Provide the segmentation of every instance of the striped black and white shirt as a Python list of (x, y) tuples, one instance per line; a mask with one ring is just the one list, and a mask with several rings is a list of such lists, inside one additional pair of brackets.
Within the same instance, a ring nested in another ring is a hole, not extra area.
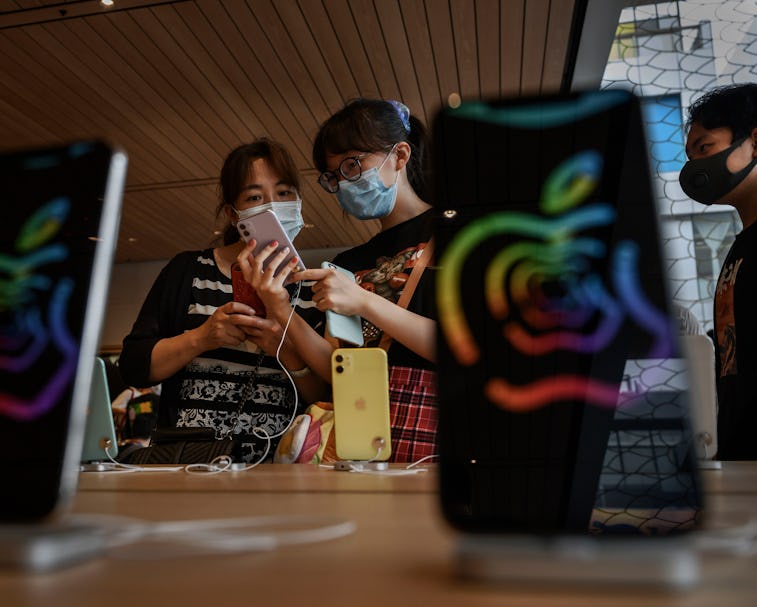
[[(242, 441), (243, 460), (250, 462), (258, 461), (265, 451), (267, 441), (252, 435), (253, 428), (259, 428), (270, 436), (277, 436), (271, 442), (267, 459), (271, 457), (279, 439), (278, 435), (286, 428), (294, 412), (295, 390), (275, 358), (261, 353), (255, 345), (248, 341), (237, 347), (224, 347), (209, 351), (194, 359), (183, 369), (163, 383), (158, 414), (158, 427), (212, 427), (222, 436), (231, 432)], [(146, 299), (130, 334), (125, 339), (119, 364), (125, 381), (138, 387), (149, 383), (149, 365), (152, 348), (161, 339), (173, 336), (202, 325), (218, 307), (232, 299), (232, 281), (220, 272), (215, 262), (212, 249), (180, 253), (161, 271)], [(247, 397), (237, 420), (240, 403), (246, 393)], [(253, 372), (261, 361), (255, 378)]]

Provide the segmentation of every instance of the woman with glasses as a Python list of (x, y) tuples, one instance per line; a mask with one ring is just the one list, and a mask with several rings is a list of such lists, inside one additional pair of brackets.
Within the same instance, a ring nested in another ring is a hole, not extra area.
[[(261, 295), (267, 308), (281, 322), (288, 317), (291, 309), (283, 286), (287, 280), (313, 281), (313, 300), (318, 310), (362, 317), (364, 346), (375, 347), (389, 342), (388, 349), (393, 461), (413, 461), (435, 453), (436, 409), (434, 368), (436, 323), (432, 318), (433, 291), (431, 270), (421, 271), (431, 255), (429, 245), (432, 234), (432, 206), (423, 199), (426, 156), (426, 129), (401, 102), (361, 99), (349, 103), (321, 126), (314, 143), (313, 154), (315, 165), (321, 172), (318, 182), (327, 191), (333, 194), (344, 211), (361, 220), (379, 220), (382, 230), (367, 242), (338, 255), (332, 263), (355, 273), (356, 283), (335, 269), (310, 269), (290, 274), (297, 264), (295, 259), (276, 275), (277, 254), (264, 273), (262, 265), (275, 248), (270, 246), (256, 258), (251, 255), (251, 245), (242, 250), (238, 258), (246, 277)], [(295, 314), (288, 333), (305, 362), (327, 382), (331, 379), (330, 357), (334, 344), (317, 333), (299, 316)], [(400, 298), (408, 281), (417, 283), (407, 304)]]
[(304, 360), (285, 342), (279, 354), (280, 365), (276, 357), (283, 326), (274, 319), (261, 317), (248, 305), (233, 300), (231, 268), (244, 245), (236, 228), (237, 221), (268, 209), (274, 212), (292, 240), (302, 226), (299, 173), (288, 151), (278, 143), (267, 139), (239, 146), (228, 155), (221, 170), (217, 216), (227, 218), (222, 244), (213, 248), (178, 253), (160, 273), (145, 300), (130, 334), (124, 340), (119, 365), (124, 380), (130, 385), (141, 387), (162, 383), (157, 428), (212, 427), (219, 439), (231, 435), (242, 443), (242, 459), (253, 464), (275, 450), (278, 435), (286, 429), (295, 413), (295, 392), (281, 365), (289, 370), (303, 401), (309, 402), (320, 397), (325, 383), (307, 370)]

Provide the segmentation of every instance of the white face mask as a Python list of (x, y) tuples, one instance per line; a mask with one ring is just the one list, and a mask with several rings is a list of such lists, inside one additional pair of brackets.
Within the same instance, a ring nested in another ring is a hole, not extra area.
[(286, 233), (290, 240), (294, 240), (304, 225), (304, 223), (301, 213), (301, 200), (297, 199), (292, 201), (272, 202), (249, 208), (242, 211), (238, 211), (232, 207), (232, 209), (237, 216), (238, 220), (243, 220), (249, 218), (267, 210), (273, 211)]

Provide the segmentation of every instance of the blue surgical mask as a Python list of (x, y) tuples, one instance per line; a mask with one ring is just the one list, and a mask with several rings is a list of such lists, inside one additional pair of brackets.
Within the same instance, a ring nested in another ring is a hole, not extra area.
[(379, 176), (379, 172), (393, 152), (394, 148), (389, 153), (379, 167), (366, 170), (357, 181), (341, 181), (336, 195), (340, 205), (345, 211), (354, 217), (362, 220), (383, 218), (390, 214), (396, 201), (398, 172), (394, 183), (388, 187), (384, 185)]
[(297, 199), (291, 201), (273, 202), (267, 203), (240, 211), (234, 210), (239, 220), (243, 220), (254, 216), (267, 210), (271, 210), (276, 216), (290, 240), (294, 240), (304, 225), (304, 223), (301, 213), (301, 200)]
[(727, 165), (728, 157), (743, 144), (746, 138), (742, 138), (734, 143), (728, 148), (710, 156), (688, 161), (683, 167), (679, 176), (679, 182), (684, 192), (692, 199), (702, 204), (711, 205), (722, 199), (746, 178), (757, 163), (757, 159), (753, 159), (745, 168), (732, 174)]

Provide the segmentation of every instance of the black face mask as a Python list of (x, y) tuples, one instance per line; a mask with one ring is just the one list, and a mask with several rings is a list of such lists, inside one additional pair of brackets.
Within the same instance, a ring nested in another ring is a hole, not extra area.
[(757, 158), (753, 159), (745, 168), (735, 173), (731, 173), (727, 166), (727, 160), (731, 153), (742, 145), (746, 137), (734, 143), (728, 148), (708, 157), (688, 161), (681, 170), (679, 177), (679, 182), (684, 192), (692, 199), (702, 204), (709, 205), (716, 203), (740, 184), (757, 164)]

